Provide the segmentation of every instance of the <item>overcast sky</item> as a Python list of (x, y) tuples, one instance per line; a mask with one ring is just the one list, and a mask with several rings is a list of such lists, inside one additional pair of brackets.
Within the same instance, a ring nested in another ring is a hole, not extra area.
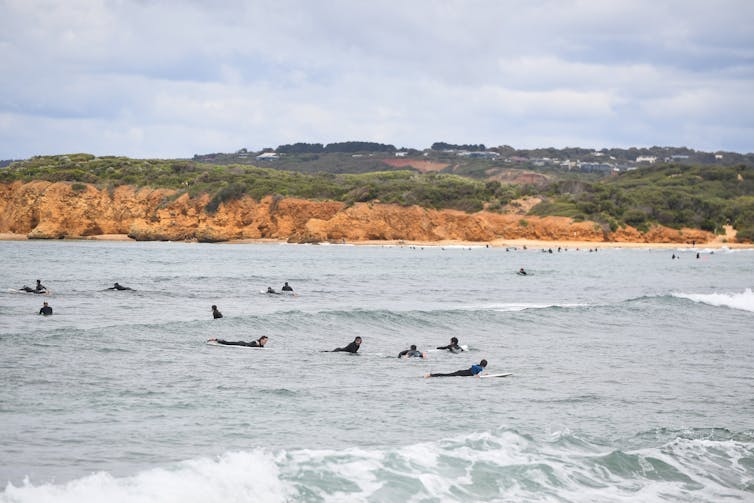
[(253, 150), (296, 142), (374, 141), (422, 149), (437, 141), (523, 148), (576, 146), (588, 148), (644, 146), (685, 146), (700, 150), (754, 152), (754, 0), (657, 0), (432, 0), (218, 0), (0, 0), (0, 159), (75, 152), (140, 157), (187, 157), (200, 153)]

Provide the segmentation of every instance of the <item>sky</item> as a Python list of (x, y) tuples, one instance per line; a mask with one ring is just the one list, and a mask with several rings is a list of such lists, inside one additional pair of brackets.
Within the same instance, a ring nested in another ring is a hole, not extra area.
[(147, 158), (183, 158), (205, 153), (260, 149), (298, 142), (371, 141), (422, 149), (439, 142), (522, 148), (553, 147), (611, 148), (681, 146), (706, 151), (754, 152), (754, 2), (747, 0), (247, 0), (0, 0), (0, 160), (79, 152)]

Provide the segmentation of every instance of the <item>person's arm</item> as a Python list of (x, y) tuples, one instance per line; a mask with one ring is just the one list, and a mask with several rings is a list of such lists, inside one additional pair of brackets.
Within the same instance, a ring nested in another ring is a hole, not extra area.
[(436, 349), (441, 350), (446, 350), (450, 349), (451, 346), (449, 345), (445, 346), (441, 346), (436, 348)]
[(398, 354), (398, 358), (400, 358), (404, 356), (408, 353), (408, 350), (404, 350), (402, 351)]

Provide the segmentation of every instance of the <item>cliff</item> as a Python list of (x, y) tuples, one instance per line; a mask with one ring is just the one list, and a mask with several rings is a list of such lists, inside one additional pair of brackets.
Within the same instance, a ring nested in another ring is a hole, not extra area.
[(450, 210), (439, 210), (374, 203), (358, 203), (351, 206), (332, 201), (312, 201), (290, 198), (268, 197), (259, 202), (246, 198), (222, 204), (214, 214), (204, 210), (210, 198), (206, 195), (196, 198), (167, 189), (137, 189), (127, 186), (100, 190), (90, 185), (37, 181), (28, 183), (0, 184), (0, 233), (26, 234), (31, 239), (75, 238), (107, 234), (127, 234), (135, 240), (194, 240), (212, 242), (240, 239), (273, 239), (301, 242), (388, 240), (424, 241), (428, 242), (448, 240), (486, 242), (498, 239), (526, 239), (556, 241), (667, 243), (709, 242), (715, 237), (711, 233), (694, 229), (676, 230), (657, 226), (645, 234), (628, 226), (609, 233), (593, 222), (576, 222), (564, 217), (536, 217), (486, 212), (471, 214)]

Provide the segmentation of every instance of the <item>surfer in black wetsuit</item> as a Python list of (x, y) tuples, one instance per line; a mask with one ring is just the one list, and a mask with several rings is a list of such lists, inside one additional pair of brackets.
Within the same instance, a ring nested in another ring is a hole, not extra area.
[(406, 357), (407, 358), (416, 357), (423, 358), (425, 357), (424, 353), (418, 351), (416, 345), (411, 345), (409, 349), (401, 351), (398, 355), (398, 358)]
[(43, 285), (42, 285), (40, 280), (36, 280), (36, 287), (34, 288), (29, 287), (25, 285), (21, 288), (18, 290), (29, 293), (44, 294), (48, 293), (47, 288)]
[(285, 282), (285, 283), (281, 289), (282, 291), (287, 292), (293, 292), (293, 288), (287, 283), (289, 282)]
[(459, 342), (457, 338), (456, 337), (452, 337), (450, 341), (450, 344), (446, 346), (437, 347), (436, 349), (443, 350), (447, 350), (453, 353), (458, 353), (464, 351), (460, 346), (458, 343)]
[(331, 351), (333, 352), (342, 352), (357, 353), (361, 343), (362, 343), (362, 338), (357, 336), (354, 341), (350, 343), (346, 346), (341, 348), (337, 348)]
[(126, 290), (133, 290), (133, 289), (129, 287), (125, 287), (116, 282), (117, 283), (114, 283), (113, 287), (108, 288), (108, 290), (117, 290), (121, 291)]
[(239, 346), (256, 347), (263, 348), (268, 340), (268, 336), (262, 336), (257, 340), (248, 342), (244, 341), (227, 341), (220, 339), (213, 338), (208, 340), (223, 345), (232, 345)]
[(278, 294), (280, 293), (275, 291), (275, 290), (268, 286), (266, 293), (269, 294)]
[(53, 314), (53, 310), (52, 309), (48, 304), (47, 302), (43, 302), (43, 306), (40, 310), (38, 314), (41, 315), (48, 316)]
[(464, 376), (479, 376), (484, 370), (487, 365), (486, 359), (482, 359), (478, 365), (472, 365), (470, 368), (456, 371), (451, 373), (435, 373), (425, 374), (425, 378), (432, 377), (441, 377)]
[(222, 318), (223, 316), (221, 312), (218, 309), (216, 305), (212, 305), (211, 307), (213, 316), (213, 320), (214, 319)]
[(517, 273), (517, 274), (522, 275), (527, 275), (527, 272), (523, 269), (525, 268), (520, 268), (518, 272)]

